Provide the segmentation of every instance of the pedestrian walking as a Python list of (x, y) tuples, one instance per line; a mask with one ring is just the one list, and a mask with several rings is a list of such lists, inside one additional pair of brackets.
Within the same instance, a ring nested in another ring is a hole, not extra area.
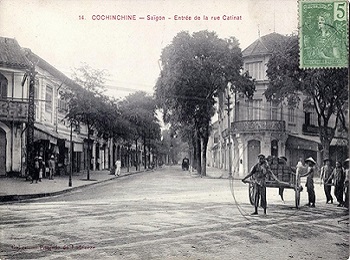
[(254, 198), (255, 198), (254, 202), (255, 210), (252, 214), (253, 215), (257, 215), (258, 213), (259, 200), (261, 200), (261, 206), (264, 210), (264, 214), (266, 214), (267, 205), (266, 194), (266, 177), (269, 175), (277, 181), (280, 182), (277, 178), (272, 172), (267, 164), (265, 156), (263, 154), (259, 154), (258, 156), (259, 162), (254, 166), (253, 167), (251, 171), (247, 176), (242, 179), (242, 182), (246, 183), (246, 180), (251, 177), (253, 177), (254, 183), (254, 192), (255, 190)]
[(116, 159), (118, 160), (115, 162), (115, 176), (119, 176), (121, 171), (121, 163), (120, 159)]
[(331, 177), (333, 178), (334, 188), (334, 194), (337, 199), (338, 203), (337, 207), (342, 207), (344, 204), (343, 195), (344, 190), (345, 174), (344, 170), (342, 167), (341, 163), (338, 161), (336, 162), (336, 166), (333, 171)]
[(40, 155), (39, 158), (39, 179), (38, 177), (40, 183), (43, 177), (43, 174), (45, 170), (45, 165), (43, 161), (43, 159)]
[(54, 179), (55, 171), (55, 159), (54, 155), (51, 155), (49, 162), (49, 179), (52, 180)]
[(314, 180), (313, 180), (315, 169), (316, 162), (315, 161), (311, 156), (304, 161), (308, 164), (307, 172), (303, 174), (300, 174), (300, 177), (305, 177), (307, 176), (306, 184), (305, 185), (307, 189), (308, 197), (308, 202), (305, 206), (315, 207), (315, 203), (316, 199), (314, 188)]
[(345, 176), (344, 187), (344, 192), (345, 196), (344, 203), (344, 207), (349, 208), (349, 159), (350, 158), (346, 159), (343, 165), (344, 165)]
[(326, 196), (326, 202), (328, 205), (329, 201), (332, 205), (333, 201), (333, 198), (331, 194), (332, 180), (331, 176), (332, 174), (333, 168), (331, 167), (331, 163), (330, 159), (326, 158), (325, 160), (324, 158), (324, 164), (321, 168), (320, 175), (320, 184), (321, 186), (323, 182), (324, 187), (324, 191)]
[(31, 185), (34, 181), (34, 179), (37, 184), (39, 179), (39, 175), (40, 167), (39, 158), (36, 156), (34, 159), (34, 171), (31, 183)]

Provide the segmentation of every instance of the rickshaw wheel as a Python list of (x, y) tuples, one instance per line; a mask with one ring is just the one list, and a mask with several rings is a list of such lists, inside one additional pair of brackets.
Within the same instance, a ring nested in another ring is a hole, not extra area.
[(251, 205), (255, 205), (255, 185), (253, 183), (249, 182), (249, 198)]

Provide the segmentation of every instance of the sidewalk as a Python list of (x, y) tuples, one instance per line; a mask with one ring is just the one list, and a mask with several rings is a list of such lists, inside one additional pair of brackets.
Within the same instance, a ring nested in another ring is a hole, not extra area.
[[(27, 199), (51, 196), (57, 195), (80, 188), (98, 183), (104, 182), (113, 179), (141, 172), (135, 170), (135, 168), (130, 169), (128, 173), (126, 168), (122, 168), (120, 176), (111, 175), (109, 170), (95, 171), (90, 171), (90, 180), (87, 180), (87, 174), (85, 170), (79, 173), (74, 173), (72, 177), (72, 187), (69, 187), (69, 175), (59, 176), (55, 176), (54, 180), (50, 180), (44, 177), (41, 182), (36, 183), (32, 183), (24, 178), (18, 177), (11, 178), (7, 177), (0, 178), (0, 202), (19, 201)], [(143, 171), (142, 167), (140, 171)]]

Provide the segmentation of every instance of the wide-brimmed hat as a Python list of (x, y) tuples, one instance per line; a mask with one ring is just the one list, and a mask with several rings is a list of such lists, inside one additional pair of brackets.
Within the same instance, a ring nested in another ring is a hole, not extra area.
[(265, 160), (265, 155), (261, 154), (260, 155), (259, 153), (258, 158), (264, 158)]
[(37, 158), (40, 160), (44, 159), (40, 156)]
[(311, 157), (310, 157), (306, 159), (305, 158), (305, 162), (313, 162), (311, 163), (316, 164), (316, 161)]
[(284, 160), (287, 162), (287, 158), (285, 156), (281, 156), (281, 157), (278, 158)]
[(52, 156), (49, 158), (54, 159), (54, 155), (50, 155)]

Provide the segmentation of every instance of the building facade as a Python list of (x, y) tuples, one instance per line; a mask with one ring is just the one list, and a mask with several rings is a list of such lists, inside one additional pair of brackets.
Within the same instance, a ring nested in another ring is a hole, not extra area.
[(23, 157), (17, 155), (21, 154), (22, 148), (24, 145), (24, 133), (27, 120), (28, 108), (27, 94), (28, 84), (23, 81), (25, 75), (30, 66), (30, 63), (26, 57), (24, 52), (15, 39), (6, 38), (0, 37), (0, 175), (5, 175), (8, 173), (17, 172), (21, 171), (22, 167)]
[[(27, 146), (26, 134), (28, 122), (29, 79), (28, 72), (33, 64), (35, 68), (34, 103), (35, 110), (34, 121), (34, 152), (36, 156), (41, 156), (44, 162), (48, 162), (49, 158), (54, 155), (57, 165), (57, 174), (69, 174), (71, 165), (73, 173), (88, 170), (104, 170), (112, 168), (117, 158), (121, 159), (123, 167), (136, 164), (136, 145), (125, 145), (122, 140), (105, 139), (97, 136), (97, 130), (91, 133), (90, 146), (87, 137), (87, 127), (82, 124), (71, 126), (69, 121), (65, 118), (68, 111), (68, 105), (61, 95), (65, 91), (76, 85), (76, 83), (29, 49), (22, 48), (15, 39), (0, 37), (0, 175), (6, 176), (12, 173), (18, 176), (26, 176), (26, 158)], [(138, 164), (142, 161), (141, 143), (138, 144)], [(92, 156), (88, 161), (88, 150)]]
[[(209, 163), (223, 169), (228, 169), (228, 147), (231, 142), (232, 154), (232, 161), (233, 175), (242, 176), (246, 175), (256, 162), (258, 154), (275, 157), (287, 156), (289, 165), (295, 166), (299, 160), (312, 156), (321, 166), (322, 160), (322, 147), (318, 134), (317, 113), (312, 109), (303, 107), (303, 102), (299, 103), (297, 107), (293, 108), (283, 103), (275, 104), (267, 100), (264, 94), (269, 82), (266, 73), (268, 62), (275, 44), (281, 44), (288, 37), (273, 32), (256, 40), (243, 51), (244, 71), (248, 71), (250, 76), (255, 79), (256, 91), (252, 99), (248, 99), (239, 93), (221, 93), (218, 98), (218, 120), (214, 124), (217, 131), (213, 131), (211, 139), (215, 140), (207, 157), (215, 159)], [(348, 155), (348, 142), (347, 135), (342, 137), (338, 133), (331, 143), (330, 155), (332, 160), (345, 160)], [(227, 95), (230, 95), (231, 104), (233, 109), (230, 115), (231, 126), (229, 135), (227, 116)], [(301, 100), (305, 98), (301, 95)], [(219, 154), (222, 156), (213, 156)]]

